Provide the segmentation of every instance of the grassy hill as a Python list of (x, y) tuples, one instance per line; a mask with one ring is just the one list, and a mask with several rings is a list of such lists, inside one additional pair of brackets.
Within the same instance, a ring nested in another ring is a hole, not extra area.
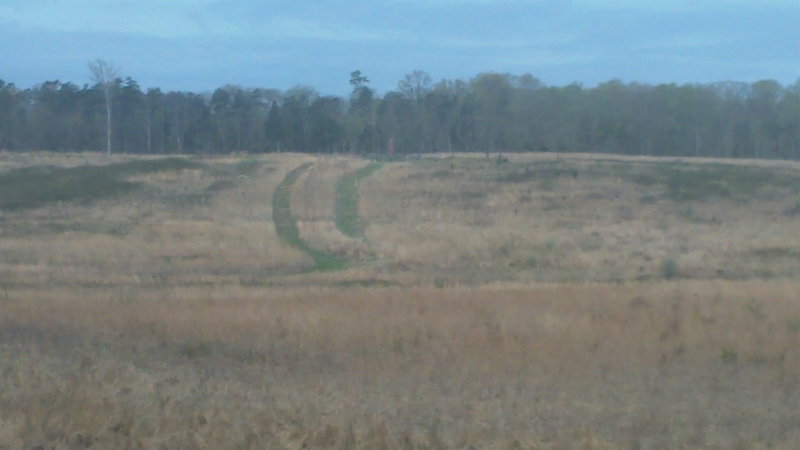
[(761, 448), (791, 448), (797, 440), (800, 308), (800, 165), (785, 162), (668, 159), (561, 154), (511, 155), (506, 162), (476, 154), (375, 163), (351, 157), (286, 154), (243, 158), (146, 158), (37, 154), (0, 156), (0, 382), (0, 448), (398, 448)]

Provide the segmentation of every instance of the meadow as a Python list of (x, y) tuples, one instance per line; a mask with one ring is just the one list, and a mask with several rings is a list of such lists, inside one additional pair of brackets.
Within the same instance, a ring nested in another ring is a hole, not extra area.
[(795, 448), (800, 439), (800, 281), (800, 164), (787, 162), (595, 156), (577, 154), (463, 155), (376, 162), (349, 156), (284, 154), (181, 158), (32, 153), (0, 156), (0, 449), (33, 448), (411, 448), (588, 448)]

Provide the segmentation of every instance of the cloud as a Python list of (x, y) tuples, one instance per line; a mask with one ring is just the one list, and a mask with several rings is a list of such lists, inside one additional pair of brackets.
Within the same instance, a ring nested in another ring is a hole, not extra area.
[(785, 8), (800, 10), (800, 4), (795, 0), (653, 0), (386, 0), (390, 3), (402, 4), (437, 5), (448, 6), (459, 5), (470, 5), (495, 6), (501, 4), (505, 5), (532, 6), (559, 6), (578, 9), (628, 10), (633, 11), (658, 11), (662, 12), (675, 11), (722, 10), (734, 7)]
[(683, 50), (700, 49), (731, 45), (741, 40), (741, 38), (731, 35), (699, 33), (692, 34), (680, 34), (676, 35), (662, 36), (656, 39), (651, 38), (637, 43), (635, 47), (645, 50)]
[(324, 23), (317, 21), (284, 16), (271, 18), (264, 23), (260, 32), (272, 36), (286, 38), (333, 41), (346, 41), (379, 42), (394, 41), (405, 38), (401, 34), (390, 30), (371, 30), (366, 28), (346, 26), (340, 24)]
[[(425, 40), (434, 45), (443, 47), (463, 49), (513, 49), (552, 46), (561, 46), (573, 42), (578, 38), (576, 33), (556, 33), (538, 34), (531, 36), (519, 36), (504, 38), (485, 38), (470, 36), (466, 36), (459, 34), (443, 34), (426, 37)], [(420, 42), (423, 40), (418, 38)]]
[[(445, 0), (382, 0), (351, 2), (324, 2), (305, 0), (0, 0), (0, 52), (6, 60), (4, 77), (35, 82), (50, 78), (85, 79), (85, 61), (101, 56), (113, 59), (134, 76), (148, 83), (188, 89), (228, 82), (285, 86), (302, 81), (324, 89), (348, 89), (346, 76), (353, 68), (362, 68), (379, 86), (380, 80), (395, 80), (416, 67), (450, 77), (470, 77), (481, 71), (531, 72), (550, 83), (606, 80), (614, 77), (664, 81), (753, 78), (759, 73), (785, 81), (796, 79), (800, 39), (800, 3), (796, 0)], [(330, 81), (332, 73), (343, 73), (346, 79)]]
[(760, 9), (777, 8), (787, 8), (800, 11), (800, 4), (795, 0), (763, 0), (759, 1), (751, 0), (573, 0), (563, 2), (578, 7), (586, 7), (595, 9), (641, 11), (646, 12), (681, 12), (714, 11), (727, 11), (733, 8), (756, 8)]
[[(266, 36), (278, 38), (333, 41), (389, 42), (408, 39), (410, 35), (381, 28), (372, 29), (328, 20), (324, 21), (283, 14), (279, 15), (264, 12), (252, 4), (239, 3), (243, 10), (228, 7), (218, 0), (171, 0), (167, 2), (148, 0), (133, 2), (128, 0), (43, 2), (39, 0), (28, 3), (16, 2), (0, 4), (0, 22), (21, 30), (88, 33), (113, 33), (168, 38), (196, 38), (216, 35), (246, 40)], [(259, 10), (260, 14), (252, 14), (252, 9)]]
[(522, 52), (514, 52), (493, 58), (491, 62), (499, 67), (506, 67), (515, 70), (531, 71), (538, 68), (591, 63), (599, 60), (603, 58), (603, 53), (595, 51), (584, 51), (575, 49), (569, 50), (557, 50), (542, 48), (537, 49), (533, 49)]
[(450, 5), (463, 4), (484, 5), (489, 6), (496, 5), (501, 3), (506, 4), (553, 4), (568, 3), (564, 0), (391, 0), (392, 3), (403, 4), (441, 5)]
[(106, 2), (89, 1), (79, 2), (72, 1), (52, 2), (34, 1), (23, 5), (19, 3), (7, 3), (0, 5), (0, 19), (16, 24), (17, 27), (30, 30), (43, 30), (69, 32), (105, 32), (124, 33), (168, 37), (200, 35), (204, 32), (203, 28), (183, 14), (182, 4), (187, 2), (165, 3), (158, 7), (158, 12), (141, 4), (137, 5), (119, 0), (113, 0)]

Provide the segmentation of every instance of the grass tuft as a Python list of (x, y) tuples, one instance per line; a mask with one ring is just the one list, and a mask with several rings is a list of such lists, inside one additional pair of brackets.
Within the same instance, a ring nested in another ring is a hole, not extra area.
[(660, 268), (660, 271), (663, 278), (669, 280), (676, 278), (679, 274), (679, 269), (678, 264), (676, 260), (672, 258), (667, 258), (662, 261)]

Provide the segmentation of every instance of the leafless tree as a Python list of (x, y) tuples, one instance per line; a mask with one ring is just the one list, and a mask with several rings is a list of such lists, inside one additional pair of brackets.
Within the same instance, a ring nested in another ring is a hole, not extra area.
[(399, 81), (398, 86), (399, 91), (407, 98), (411, 100), (414, 100), (419, 103), (424, 99), (426, 94), (431, 91), (432, 79), (428, 73), (420, 70), (416, 70), (413, 72), (406, 75)]
[(100, 87), (104, 94), (106, 110), (106, 127), (107, 147), (106, 145), (107, 154), (110, 155), (112, 151), (112, 128), (111, 124), (112, 114), (112, 91), (115, 81), (118, 77), (118, 69), (110, 62), (102, 59), (98, 59), (88, 63), (91, 79)]

